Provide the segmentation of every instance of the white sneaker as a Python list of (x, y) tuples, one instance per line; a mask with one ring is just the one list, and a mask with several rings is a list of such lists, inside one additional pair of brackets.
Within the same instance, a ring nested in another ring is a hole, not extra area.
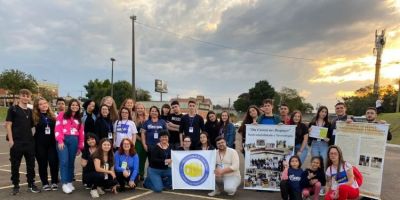
[(70, 187), (69, 188), (68, 184), (63, 184), (62, 187), (63, 192), (67, 194), (70, 194), (72, 191)]
[(226, 193), (230, 196), (234, 196), (235, 194), (235, 192), (231, 192), (233, 193)]
[(98, 191), (95, 189), (94, 189), (90, 191), (91, 197), (94, 198), (98, 198), (99, 196)]
[(97, 187), (97, 190), (98, 194), (103, 195), (105, 194), (105, 192), (101, 187)]
[(326, 189), (322, 188), (320, 190), (319, 196), (324, 196), (325, 194), (325, 190)]
[(208, 196), (215, 196), (220, 194), (221, 192), (217, 190), (213, 190), (215, 191), (208, 193)]
[(72, 190), (70, 191), (74, 191), (75, 189), (75, 188), (72, 183), (67, 183), (68, 187)]

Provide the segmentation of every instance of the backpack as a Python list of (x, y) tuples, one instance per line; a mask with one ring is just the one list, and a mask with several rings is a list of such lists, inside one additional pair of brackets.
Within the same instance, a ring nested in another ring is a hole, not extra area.
[(354, 179), (357, 183), (360, 188), (363, 183), (363, 178), (362, 174), (357, 167), (353, 166), (352, 168), (353, 168)]

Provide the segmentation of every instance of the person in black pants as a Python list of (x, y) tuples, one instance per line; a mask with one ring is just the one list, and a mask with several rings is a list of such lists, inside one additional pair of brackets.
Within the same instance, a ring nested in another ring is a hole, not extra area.
[[(41, 97), (36, 100), (34, 104), (33, 115), (33, 119), (35, 127), (35, 135), (34, 135), (36, 147), (35, 149), (36, 157), (38, 163), (39, 169), (39, 173), (42, 184), (42, 189), (46, 191), (54, 190), (58, 190), (58, 170), (59, 164), (57, 152), (56, 148), (56, 144), (54, 132), (55, 124), (55, 116), (49, 107), (47, 100)], [(47, 169), (50, 165), (51, 181), (52, 185), (49, 185), (48, 177), (48, 173)]]
[(23, 89), (19, 91), (19, 101), (18, 105), (12, 106), (8, 110), (6, 120), (7, 136), (7, 140), (9, 144), (10, 148), (11, 174), (11, 181), (14, 186), (12, 190), (12, 195), (16, 195), (19, 191), (19, 176), (19, 170), (22, 158), (25, 157), (26, 164), (27, 170), (27, 179), (29, 191), (35, 193), (39, 193), (40, 191), (34, 183), (35, 173), (35, 144), (32, 132), (33, 123), (32, 116), (32, 110), (27, 107), (27, 106), (31, 99), (31, 93), (28, 89)]

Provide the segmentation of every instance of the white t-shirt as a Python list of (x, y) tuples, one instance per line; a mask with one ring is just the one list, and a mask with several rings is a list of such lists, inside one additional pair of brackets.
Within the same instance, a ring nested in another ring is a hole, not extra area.
[(382, 106), (383, 101), (379, 99), (376, 101), (376, 108), (378, 108)]
[[(332, 181), (331, 185), (334, 186), (335, 179), (337, 183), (337, 186), (344, 184), (349, 181), (346, 173), (346, 171), (350, 169), (352, 170), (352, 166), (349, 162), (345, 162), (345, 164), (341, 164), (340, 169), (340, 171), (338, 176), (336, 179), (337, 174), (337, 168), (333, 166), (333, 165), (327, 168), (326, 172), (326, 176), (331, 177), (332, 177)], [(356, 180), (354, 180), (352, 186), (354, 188), (359, 188), (358, 184), (357, 184)], [(344, 165), (344, 170), (343, 168)]]
[(137, 134), (137, 130), (134, 122), (130, 120), (117, 120), (114, 124), (114, 130), (115, 134), (114, 143), (113, 147), (120, 147), (120, 142), (121, 144), (122, 139), (126, 138), (132, 139), (133, 134)]

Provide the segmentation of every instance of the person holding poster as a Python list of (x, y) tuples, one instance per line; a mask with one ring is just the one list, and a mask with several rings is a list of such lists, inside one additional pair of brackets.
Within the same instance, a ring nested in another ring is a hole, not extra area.
[[(325, 106), (320, 106), (318, 109), (317, 114), (312, 120), (309, 125), (309, 130), (310, 134), (309, 137), (309, 141), (311, 141), (311, 154), (313, 157), (317, 156), (321, 156), (323, 160), (323, 164), (326, 161), (327, 157), (328, 143), (330, 140), (329, 136), (333, 135), (331, 133), (332, 129), (331, 128), (331, 124), (328, 119), (328, 108)], [(324, 128), (327, 134), (325, 134), (321, 138), (321, 133)], [(314, 132), (318, 132), (318, 137), (314, 137)]]
[(156, 192), (162, 192), (163, 189), (168, 189), (172, 188), (172, 175), (170, 166), (172, 162), (171, 157), (171, 147), (169, 144), (169, 135), (168, 130), (164, 129), (159, 132), (159, 138), (160, 142), (149, 152), (149, 166), (147, 169), (147, 176), (144, 182), (143, 186)]
[(279, 116), (273, 114), (273, 100), (271, 99), (266, 99), (263, 101), (263, 105), (261, 108), (264, 114), (260, 116), (257, 120), (258, 125), (259, 124), (274, 125), (276, 125), (282, 122)]
[[(368, 107), (365, 114), (366, 118), (366, 119), (368, 123), (375, 123), (386, 124), (386, 121), (383, 120), (377, 121), (377, 109), (373, 107), (369, 107), (369, 109)], [(392, 139), (392, 135), (390, 131), (388, 131), (387, 137), (387, 141), (390, 141)]]
[(346, 113), (347, 108), (344, 102), (338, 102), (335, 106), (335, 112), (337, 116), (335, 119), (333, 119), (331, 124), (332, 134), (327, 137), (330, 138), (329, 143), (329, 145), (333, 145), (335, 144), (336, 128), (336, 122), (339, 121), (345, 121), (349, 122), (354, 120), (351, 118), (348, 119), (348, 115)]
[[(257, 119), (260, 115), (260, 110), (254, 105), (250, 105), (249, 108), (248, 108), (243, 121), (241, 125), (238, 130), (239, 135), (243, 136), (242, 137), (242, 142), (240, 146), (242, 153), (245, 154), (244, 149), (244, 147), (243, 149), (246, 139), (246, 124), (257, 124)], [(240, 144), (240, 142), (237, 143)]]
[(353, 171), (352, 165), (348, 162), (344, 161), (342, 151), (338, 146), (333, 145), (329, 147), (328, 152), (327, 170), (325, 172), (327, 180), (326, 192), (325, 200), (331, 200), (336, 199), (340, 200), (355, 199), (359, 197), (359, 184), (355, 181)]
[(237, 152), (233, 149), (228, 147), (225, 140), (221, 135), (216, 138), (216, 142), (218, 150), (216, 157), (216, 167), (215, 171), (216, 181), (215, 190), (207, 195), (212, 196), (218, 195), (221, 193), (221, 189), (222, 185), (224, 190), (228, 195), (233, 196), (236, 192), (239, 185), (241, 181), (241, 177), (239, 169), (239, 157)]
[(308, 130), (307, 126), (303, 123), (302, 122), (302, 115), (300, 111), (296, 110), (292, 113), (290, 121), (290, 125), (296, 125), (295, 140), (295, 154), (299, 156), (302, 163), (304, 162), (307, 156), (308, 152)]

